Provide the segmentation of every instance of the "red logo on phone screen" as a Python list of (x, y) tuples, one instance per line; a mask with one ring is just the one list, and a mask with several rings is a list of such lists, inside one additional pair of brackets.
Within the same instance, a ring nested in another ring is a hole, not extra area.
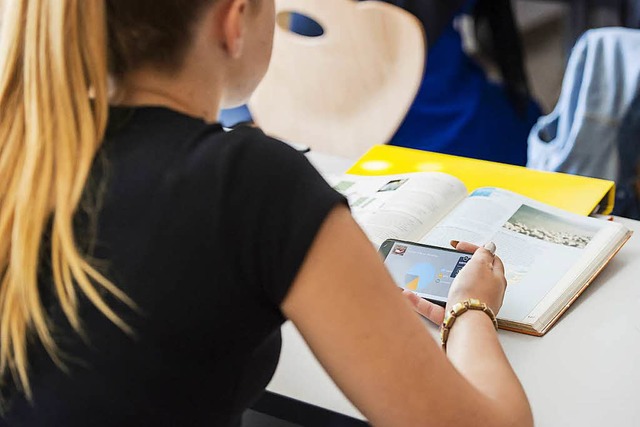
[(396, 255), (403, 256), (405, 253), (407, 249), (407, 246), (399, 245), (397, 245), (394, 249), (393, 253)]

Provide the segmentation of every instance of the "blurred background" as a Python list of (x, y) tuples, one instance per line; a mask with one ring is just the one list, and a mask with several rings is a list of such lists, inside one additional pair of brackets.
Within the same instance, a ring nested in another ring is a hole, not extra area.
[[(534, 96), (538, 99), (545, 113), (550, 112), (558, 100), (567, 57), (571, 47), (582, 32), (587, 29), (609, 26), (617, 26), (623, 24), (622, 20), (632, 19), (633, 14), (629, 7), (625, 10), (619, 8), (619, 2), (612, 0), (596, 2), (573, 1), (516, 0), (513, 2), (519, 26), (521, 28), (526, 54), (526, 62)], [(622, 10), (624, 16), (620, 16)]]

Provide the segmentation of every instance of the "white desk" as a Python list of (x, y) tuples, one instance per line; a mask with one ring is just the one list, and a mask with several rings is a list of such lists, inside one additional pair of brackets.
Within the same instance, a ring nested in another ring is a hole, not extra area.
[[(537, 427), (570, 426), (640, 426), (640, 222), (620, 219), (625, 224), (636, 232), (634, 236), (595, 281), (544, 337), (538, 338), (500, 330), (499, 338), (530, 399)], [(283, 328), (283, 349), (278, 369), (267, 390), (363, 420), (361, 415), (342, 394), (320, 366), (293, 325), (288, 322)], [(308, 157), (322, 172), (341, 173), (350, 165), (350, 161), (312, 153)], [(430, 331), (436, 336), (437, 327), (429, 324)]]

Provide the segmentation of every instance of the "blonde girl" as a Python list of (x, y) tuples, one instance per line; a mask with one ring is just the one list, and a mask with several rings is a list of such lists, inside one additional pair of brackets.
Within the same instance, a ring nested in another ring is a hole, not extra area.
[[(274, 24), (274, 0), (2, 0), (0, 48), (0, 425), (95, 426), (238, 425), (244, 410), (261, 395), (275, 368), (280, 350), (280, 326), (287, 318), (294, 322), (330, 375), (373, 424), (386, 426), (449, 425), (529, 426), (532, 422), (528, 402), (501, 349), (492, 322), (485, 313), (472, 310), (459, 317), (450, 333), (447, 354), (441, 351), (407, 301), (401, 296), (367, 239), (353, 221), (342, 197), (329, 188), (301, 154), (249, 127), (226, 132), (215, 122), (220, 108), (244, 103), (264, 75), (270, 56)], [(505, 284), (501, 262), (489, 251), (462, 243), (457, 248), (477, 252), (457, 279), (449, 297), (452, 304), (476, 297), (496, 312), (501, 306)], [(443, 310), (414, 298), (414, 308), (436, 322), (442, 320)]]

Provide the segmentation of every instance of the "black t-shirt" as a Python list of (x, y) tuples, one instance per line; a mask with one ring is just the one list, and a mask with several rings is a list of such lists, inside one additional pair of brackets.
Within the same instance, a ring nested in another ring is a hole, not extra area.
[(280, 327), (285, 319), (279, 308), (326, 214), (344, 199), (329, 187), (303, 156), (284, 144), (267, 137), (259, 129), (244, 127), (226, 133), (221, 127), (161, 107), (112, 108), (109, 130), (94, 165), (81, 211), (75, 216), (79, 242), (96, 259), (94, 263), (140, 307), (136, 313), (109, 297), (108, 301), (135, 331), (134, 338), (126, 335), (84, 300), (79, 308), (87, 338), (85, 342), (68, 326), (52, 293), (52, 279), (45, 260), (40, 273), (42, 294), (55, 326), (55, 334), (65, 355), (68, 373), (56, 367), (38, 344), (32, 345), (30, 355), (33, 404), (5, 385), (8, 407), (0, 425), (23, 426), (149, 426), (238, 425), (242, 411), (263, 392), (276, 367), (281, 346)]

